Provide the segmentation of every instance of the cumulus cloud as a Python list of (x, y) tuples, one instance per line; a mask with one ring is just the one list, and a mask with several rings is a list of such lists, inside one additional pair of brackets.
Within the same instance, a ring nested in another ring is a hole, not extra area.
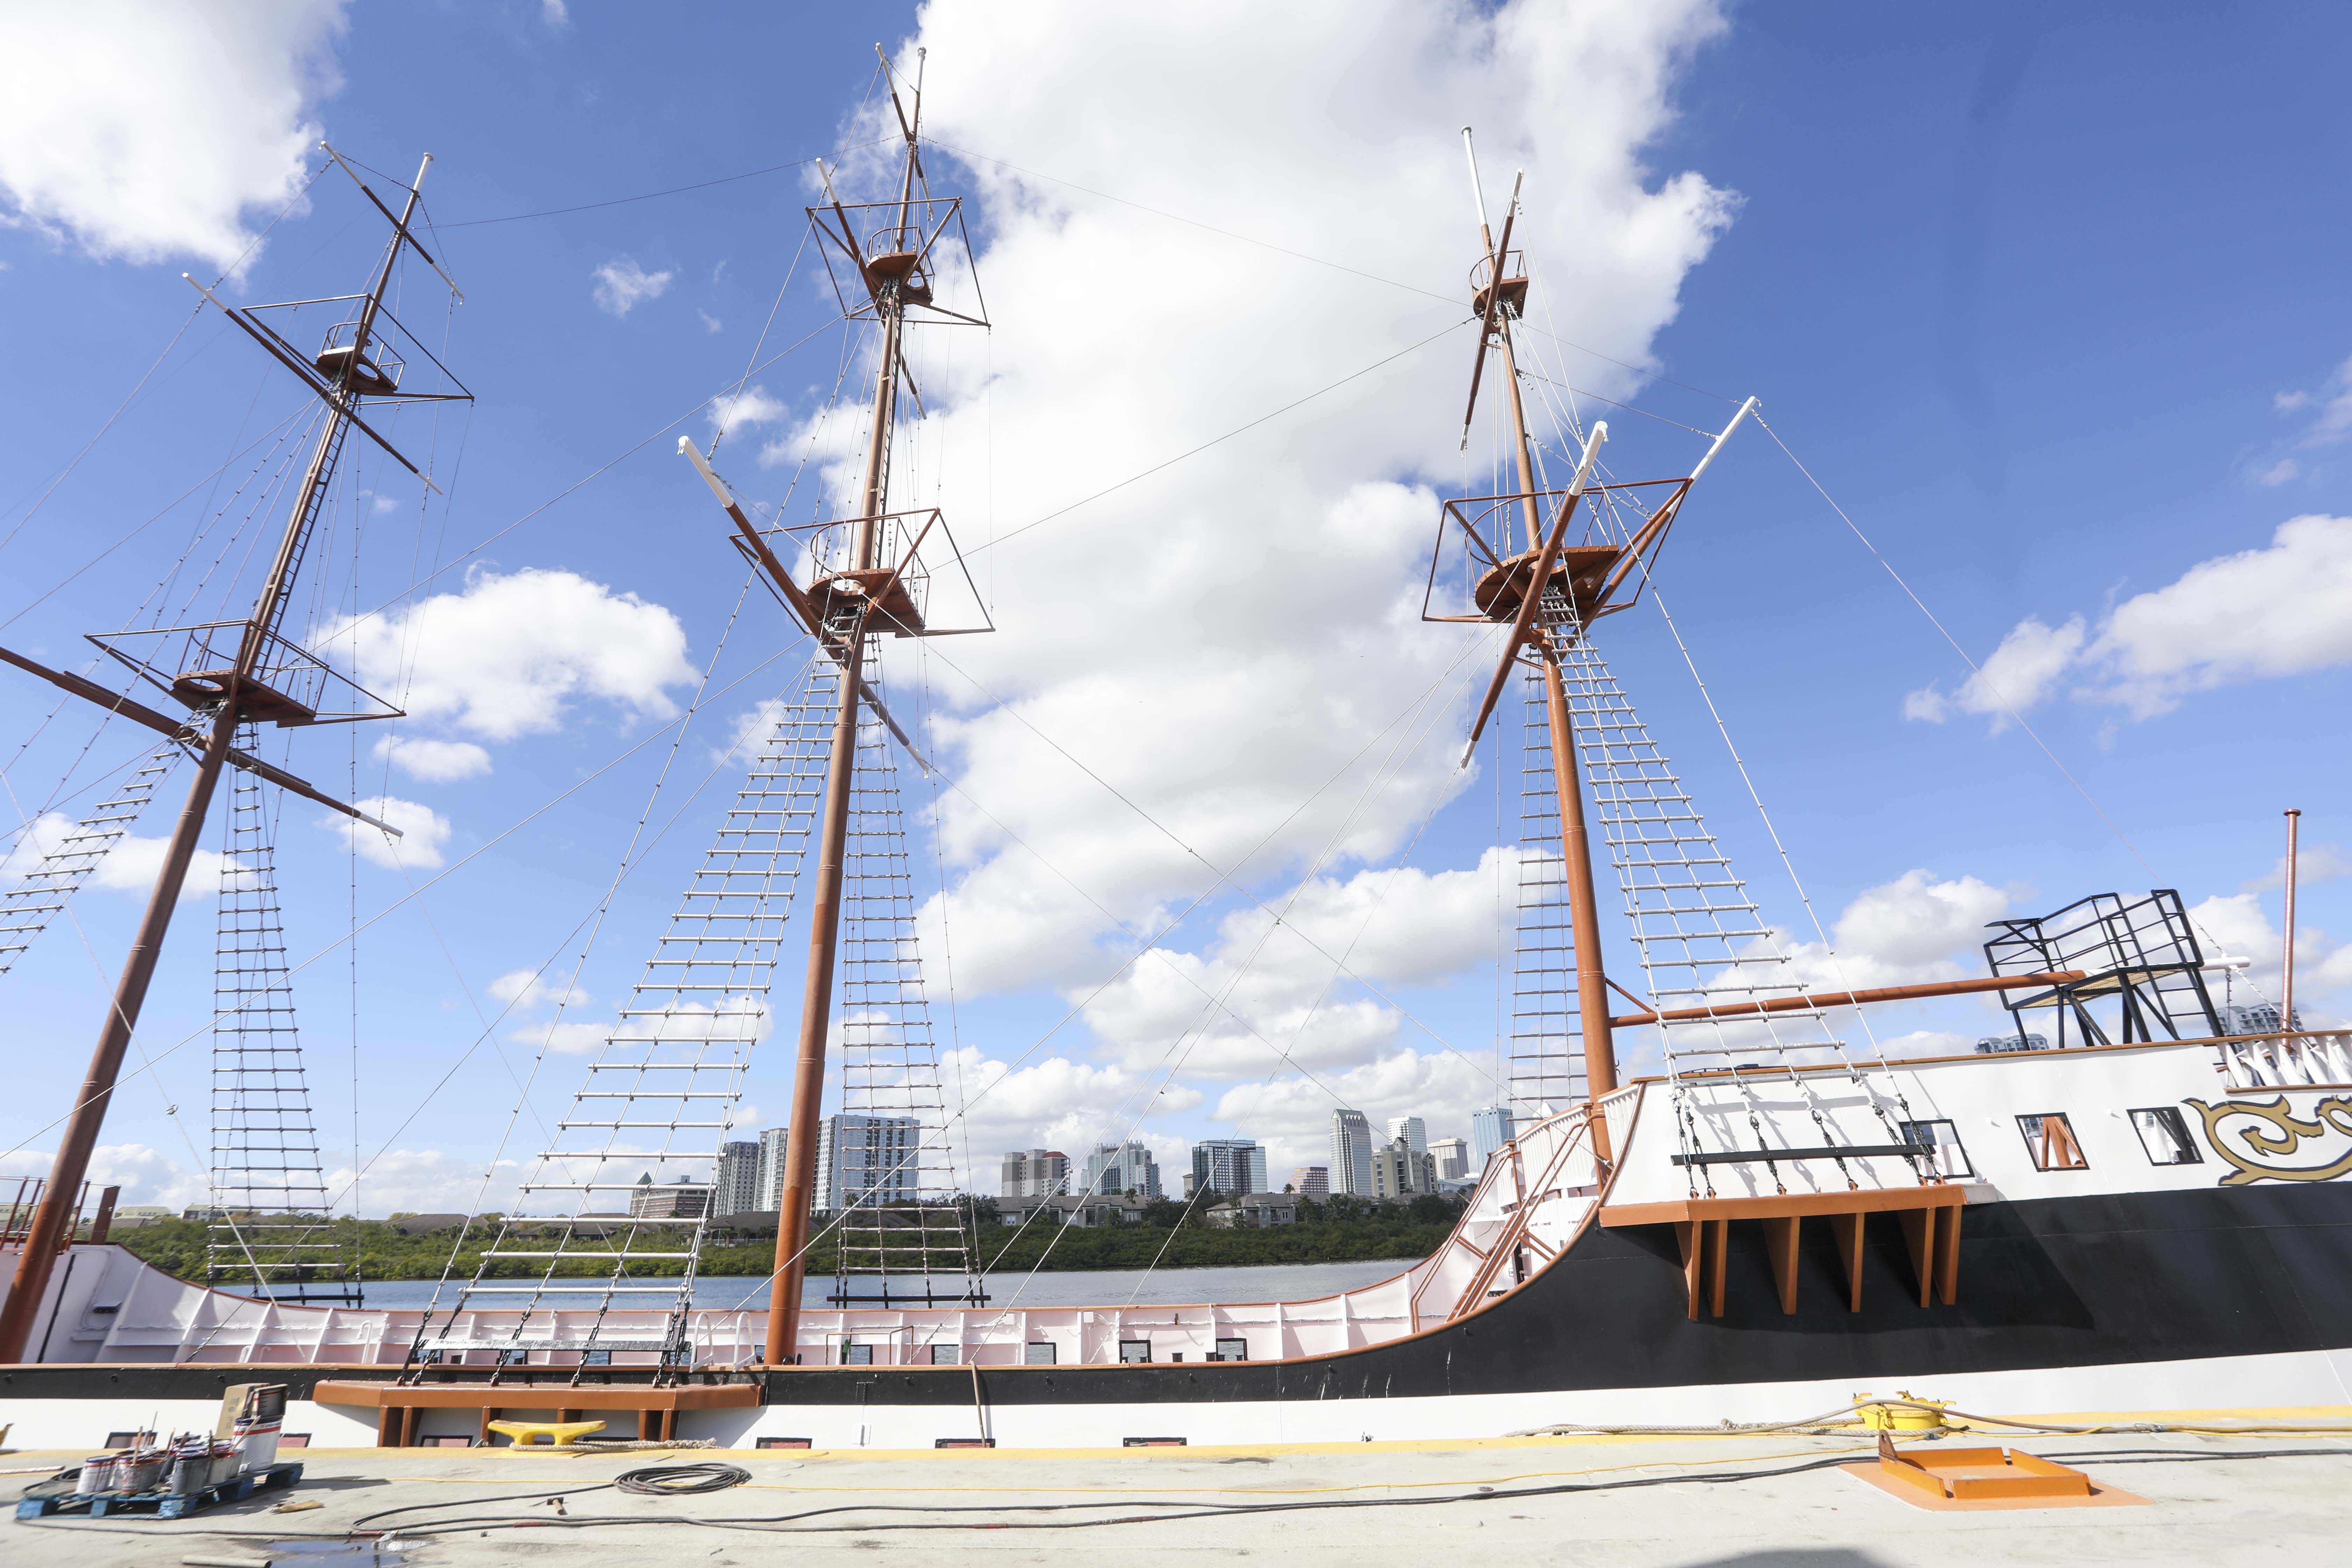
[(318, 826), (346, 839), (362, 858), (386, 868), (431, 869), (443, 864), (442, 850), (453, 831), (450, 822), (426, 805), (390, 796), (373, 796), (355, 802), (356, 808), (401, 830), (397, 837), (338, 813), (320, 816)]
[(387, 759), (410, 776), (430, 783), (450, 782), (490, 773), (492, 763), (488, 751), (469, 742), (439, 741), (431, 739), (389, 735), (378, 741), (373, 750), (378, 759)]
[(2228, 686), (2352, 665), (2352, 619), (2342, 609), (2352, 598), (2352, 519), (2311, 513), (2280, 524), (2269, 545), (2200, 562), (2170, 584), (2126, 598), (2104, 616), (2095, 630), (2078, 615), (2054, 628), (2031, 616), (2013, 628), (1977, 676), (1948, 697), (1932, 684), (1906, 697), (1905, 717), (1939, 722), (1957, 713), (1988, 716), (1994, 734), (2007, 726), (2011, 710), (2021, 714), (2064, 691), (2080, 703), (2119, 708), (2136, 721), (2168, 713), (2195, 694)]
[(676, 276), (670, 269), (649, 274), (631, 258), (623, 255), (596, 268), (591, 274), (596, 284), (593, 294), (597, 306), (616, 318), (624, 317), (641, 301), (660, 297)]
[(1956, 692), (1948, 698), (1934, 684), (1906, 695), (1904, 717), (1940, 723), (1955, 712), (1987, 716), (1991, 720), (1990, 732), (1998, 734), (2011, 724), (2013, 713), (2022, 713), (2044, 701), (2080, 655), (2088, 635), (2084, 620), (2077, 615), (2054, 628), (2030, 616), (2011, 631), (1997, 648)]
[(377, 1218), (397, 1213), (481, 1213), (510, 1211), (516, 1205), (516, 1189), (523, 1175), (523, 1162), (502, 1158), (487, 1173), (479, 1158), (460, 1160), (439, 1150), (394, 1149), (374, 1157), (354, 1187), (352, 1169), (346, 1167), (328, 1173), (325, 1184), (331, 1196), (349, 1190), (359, 1212)]
[(1931, 871), (1916, 868), (1891, 882), (1867, 889), (1847, 904), (1832, 929), (1833, 953), (1818, 942), (1783, 943), (1791, 963), (1790, 978), (1811, 989), (1865, 988), (1971, 978), (1984, 973), (1981, 948), (1989, 923), (2009, 913), (2011, 894), (1969, 875), (1938, 881)]
[[(146, 837), (125, 834), (101, 859), (83, 884), (84, 888), (148, 894), (161, 871), (169, 842), (165, 836)], [(78, 823), (60, 813), (43, 813), (21, 831), (0, 861), (0, 887), (13, 886), (18, 879), (37, 868), (46, 857), (56, 852), (78, 830)], [(181, 892), (182, 900), (214, 897), (219, 888), (224, 858), (218, 852), (198, 847), (185, 875)]]
[[(2206, 899), (2187, 911), (2210, 958), (2231, 956), (2251, 959), (2251, 966), (2225, 986), (2217, 977), (2208, 977), (2217, 1004), (2230, 994), (2240, 1005), (2257, 1001), (2276, 1003), (2283, 993), (2284, 942), (2283, 931), (2271, 923), (2259, 894), (2248, 892)], [(2352, 944), (2337, 944), (2309, 921), (2299, 921), (2296, 934), (2296, 1012), (2306, 1026), (2330, 1026), (2329, 1016), (2314, 1005), (2318, 999), (2352, 987)]]
[(0, 222), (26, 226), (72, 242), (92, 256), (146, 263), (182, 255), (224, 268), (236, 265), (253, 240), (252, 218), (283, 206), (303, 184), (307, 160), (322, 133), (312, 117), (319, 101), (341, 86), (329, 52), (344, 27), (343, 0), (237, 0), (201, 6), (163, 0), (121, 0), (108, 5), (12, 6), (6, 47), (0, 55)]
[(739, 393), (719, 397), (713, 402), (709, 416), (713, 428), (723, 436), (749, 426), (779, 422), (786, 416), (788, 410), (785, 405), (769, 395), (764, 385), (753, 385)]
[(556, 730), (563, 721), (566, 700), (578, 695), (608, 700), (641, 715), (665, 717), (674, 711), (665, 689), (693, 681), (683, 628), (670, 611), (565, 571), (526, 568), (509, 574), (485, 570), (473, 574), (461, 593), (435, 595), (407, 607), (347, 625), (330, 634), (325, 643), (353, 668), (362, 682), (385, 693), (419, 720), (446, 723), (493, 741)]
[[(189, 1170), (161, 1151), (138, 1142), (97, 1145), (91, 1152), (87, 1178), (96, 1186), (118, 1185), (122, 1189), (118, 1201), (122, 1205), (161, 1205), (177, 1208), (205, 1203), (208, 1192), (205, 1173)], [(55, 1152), (20, 1150), (0, 1155), (0, 1178), (47, 1177), (55, 1163)]]
[(543, 1005), (587, 1005), (591, 1001), (585, 992), (541, 971), (516, 970), (499, 976), (487, 987), (493, 996), (520, 1011), (528, 1011)]
[[(1190, 1037), (1182, 1080), (1287, 1074), (1260, 1034), (1329, 1082), (1380, 1062), (1463, 1079), (1462, 1106), (1490, 1102), (1485, 1078), (1455, 1058), (1403, 1047), (1396, 1012), (1331, 965), (1338, 953), (1376, 987), (1434, 984), (1493, 952), (1495, 860), (1403, 874), (1382, 901), (1382, 865), (1469, 775), (1457, 771), (1460, 702), (1489, 661), (1477, 633), (1420, 625), (1421, 572), (1442, 486), (1461, 482), (1454, 427), (1472, 346), (1465, 274), (1477, 247), (1458, 140), (1464, 104), (1475, 104), (1493, 205), (1524, 164), (1528, 199), (1516, 231), (1538, 273), (1524, 352), (1550, 378), (1631, 398), (1657, 332), (1675, 316), (1684, 280), (1730, 222), (1738, 199), (1694, 171), (1652, 166), (1682, 72), (1725, 24), (1708, 2), (1461, 9), (1392, 0), (1243, 9), (1093, 7), (1073, 2), (1019, 9), (940, 3), (920, 13), (933, 68), (923, 113), (940, 139), (1054, 177), (934, 153), (931, 184), (969, 193), (992, 328), (986, 357), (919, 332), (909, 351), (929, 416), (904, 472), (972, 546), (1001, 635), (930, 644), (934, 740), (961, 785), (939, 805), (950, 891), (925, 914), (951, 924), (960, 990), (1091, 992), (1148, 931), (1213, 890), (1179, 946), (1138, 963), (1087, 1010), (1099, 1058), (1062, 1060), (1037, 1127), (1002, 1122), (1006, 1147), (1076, 1139), (1132, 1096), (1165, 1102), (1149, 1065)], [(814, 461), (837, 509), (852, 500), (867, 410), (854, 404), (772, 427), (761, 463)], [(1001, 532), (1127, 480), (1255, 416), (1344, 381), (1340, 389), (1041, 527), (980, 549), (991, 516)], [(1070, 278), (1095, 273), (1117, 257), (1119, 332), (1110, 339), (1067, 331)], [(1346, 264), (1341, 271), (1088, 195), (1083, 186)], [(852, 158), (835, 184), (861, 195), (897, 188), (880, 153)], [(1222, 871), (1288, 909), (1279, 930), (1217, 879)], [(949, 268), (940, 300), (969, 309), (971, 282)], [(1366, 375), (1370, 363), (1433, 336), (1429, 348)]]

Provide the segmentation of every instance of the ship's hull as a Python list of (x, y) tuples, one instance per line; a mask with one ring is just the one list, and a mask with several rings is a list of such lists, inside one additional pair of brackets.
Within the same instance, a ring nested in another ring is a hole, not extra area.
[[(1969, 1205), (1955, 1304), (1920, 1307), (1904, 1239), (1893, 1221), (1870, 1227), (1859, 1311), (1849, 1311), (1843, 1262), (1824, 1233), (1801, 1257), (1796, 1312), (1784, 1314), (1759, 1224), (1731, 1226), (1724, 1316), (1688, 1316), (1685, 1273), (1671, 1226), (1587, 1227), (1562, 1258), (1524, 1288), (1461, 1322), (1343, 1354), (1277, 1362), (1033, 1367), (834, 1367), (705, 1376), (758, 1383), (761, 1405), (681, 1414), (677, 1433), (750, 1447), (761, 1437), (805, 1439), (821, 1447), (922, 1447), (986, 1435), (1004, 1447), (1110, 1447), (1130, 1438), (1183, 1438), (1192, 1444), (1486, 1436), (1559, 1422), (1671, 1425), (1798, 1418), (1845, 1405), (1857, 1392), (1913, 1392), (2004, 1413), (2338, 1405), (2352, 1402), (2341, 1375), (2352, 1368), (2352, 1188), (2331, 1183)], [(45, 1364), (0, 1371), (0, 1402), (21, 1446), (88, 1446), (150, 1421), (203, 1425), (226, 1383), (261, 1375), (290, 1384), (289, 1426), (324, 1447), (376, 1441), (375, 1412), (311, 1402), (314, 1388), (360, 1368)], [(482, 1399), (513, 1414), (562, 1405), (566, 1379), (533, 1370)], [(476, 1417), (456, 1408), (427, 1412), (420, 1435), (469, 1436)], [(446, 1375), (436, 1387), (488, 1383), (487, 1370)], [(590, 1376), (628, 1384), (653, 1375), (624, 1368)]]
[[(803, 1366), (769, 1371), (738, 1366), (764, 1328), (758, 1314), (712, 1314), (694, 1384), (721, 1391), (675, 1403), (674, 1434), (747, 1447), (765, 1437), (829, 1447), (919, 1447), (986, 1436), (1002, 1447), (1094, 1447), (1173, 1437), (1196, 1445), (1496, 1436), (1551, 1424), (1691, 1425), (1800, 1419), (1901, 1390), (1993, 1414), (2345, 1406), (2352, 1395), (2352, 1100), (2331, 1086), (2217, 1085), (2210, 1047), (2168, 1046), (1902, 1065), (1894, 1081), (1907, 1106), (1957, 1131), (1952, 1180), (1920, 1187), (1906, 1161), (1847, 1161), (1852, 1187), (1822, 1163), (1783, 1162), (1774, 1172), (1716, 1166), (1711, 1194), (1672, 1158), (1674, 1122), (1630, 1089), (1603, 1107), (1620, 1158), (1598, 1191), (1580, 1111), (1533, 1129), (1495, 1165), (1448, 1247), (1389, 1283), (1319, 1302), (1233, 1307), (930, 1310), (803, 1318)], [(415, 1330), (375, 1313), (373, 1341), (343, 1341), (331, 1316), (300, 1346), (267, 1336), (301, 1311), (247, 1304), (236, 1325), (253, 1352), (225, 1356), (200, 1318), (219, 1297), (76, 1306), (58, 1312), (59, 1345), (84, 1337), (106, 1358), (0, 1368), (0, 1414), (19, 1446), (83, 1447), (149, 1423), (206, 1426), (223, 1385), (258, 1377), (290, 1384), (289, 1427), (325, 1446), (475, 1436), (488, 1408), (527, 1417), (651, 1387), (653, 1367), (557, 1365), (558, 1350), (493, 1371), (489, 1355), (434, 1367), (415, 1394), (394, 1386)], [(1826, 1074), (1806, 1096), (1848, 1146), (1864, 1143), (1875, 1115), (1866, 1093)], [(2159, 1162), (2130, 1116), (2145, 1106), (2184, 1108), (2197, 1158)], [(2078, 1163), (2042, 1170), (2015, 1120), (2071, 1114)], [(1706, 1256), (1711, 1213), (1724, 1214), (1719, 1269)], [(1240, 1342), (1250, 1360), (1206, 1360)], [(518, 1330), (474, 1325), (475, 1343)], [(142, 1344), (181, 1346), (165, 1365)], [(1839, 1245), (1861, 1225), (1853, 1267)], [(932, 1364), (935, 1347), (954, 1346), (956, 1364)]]

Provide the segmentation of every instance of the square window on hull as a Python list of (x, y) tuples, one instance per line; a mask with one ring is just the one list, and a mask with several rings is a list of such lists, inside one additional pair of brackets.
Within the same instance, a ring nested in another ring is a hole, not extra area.
[(2084, 1170), (2089, 1164), (2064, 1113), (2020, 1114), (2017, 1121), (2036, 1169), (2046, 1172)]
[(1056, 1363), (1055, 1346), (1053, 1342), (1027, 1342), (1024, 1348), (1024, 1365), (1053, 1365)]
[(2175, 1106), (2132, 1110), (2127, 1113), (2152, 1165), (2172, 1165), (2202, 1163), (2201, 1156), (2180, 1110)]
[(1920, 1145), (1928, 1150), (1930, 1165), (1937, 1174), (1948, 1178), (1972, 1176), (1974, 1173), (1958, 1135), (1955, 1122), (1948, 1119), (1901, 1122), (1900, 1127), (1904, 1142)]

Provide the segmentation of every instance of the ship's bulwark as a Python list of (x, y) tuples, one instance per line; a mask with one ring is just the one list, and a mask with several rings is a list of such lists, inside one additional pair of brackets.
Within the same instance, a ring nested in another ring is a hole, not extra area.
[[(1974, 1204), (1966, 1210), (1957, 1304), (1918, 1308), (1916, 1280), (1895, 1219), (1872, 1218), (1860, 1312), (1847, 1311), (1843, 1268), (1826, 1226), (1807, 1226), (1795, 1314), (1781, 1312), (1759, 1224), (1732, 1225), (1725, 1316), (1691, 1321), (1673, 1227), (1587, 1228), (1567, 1255), (1528, 1285), (1466, 1321), (1398, 1342), (1296, 1362), (980, 1368), (978, 1395), (991, 1410), (1059, 1405), (1157, 1407), (1181, 1436), (1184, 1405), (1560, 1394), (1630, 1394), (1606, 1418), (1627, 1423), (1646, 1419), (1639, 1391), (1746, 1384), (1836, 1384), (1997, 1373), (2048, 1372), (2049, 1408), (2066, 1408), (2072, 1370), (2326, 1352), (2352, 1345), (2352, 1186), (2317, 1182)], [(770, 1419), (794, 1411), (973, 1410), (971, 1367), (879, 1366), (699, 1375), (761, 1382)], [(0, 1400), (17, 1402), (209, 1400), (225, 1382), (254, 1376), (247, 1367), (47, 1364), (0, 1371)], [(552, 1403), (568, 1371), (505, 1371), (500, 1404)], [(391, 1372), (289, 1365), (268, 1370), (301, 1401), (320, 1380)], [(2296, 1403), (2338, 1404), (2344, 1392), (2330, 1379)], [(487, 1368), (440, 1373), (437, 1385), (489, 1380)], [(645, 1382), (652, 1372), (616, 1369), (595, 1381)], [(2150, 1405), (2177, 1402), (2151, 1387)]]

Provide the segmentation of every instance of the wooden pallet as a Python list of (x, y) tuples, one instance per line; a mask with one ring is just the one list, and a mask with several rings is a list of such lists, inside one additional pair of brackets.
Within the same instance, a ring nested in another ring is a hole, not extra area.
[(303, 1465), (287, 1462), (239, 1476), (193, 1493), (182, 1494), (156, 1491), (135, 1494), (100, 1493), (22, 1499), (17, 1504), (15, 1517), (20, 1521), (76, 1512), (95, 1518), (118, 1513), (151, 1513), (159, 1519), (174, 1519), (223, 1503), (238, 1500), (265, 1490), (290, 1488), (303, 1474)]

